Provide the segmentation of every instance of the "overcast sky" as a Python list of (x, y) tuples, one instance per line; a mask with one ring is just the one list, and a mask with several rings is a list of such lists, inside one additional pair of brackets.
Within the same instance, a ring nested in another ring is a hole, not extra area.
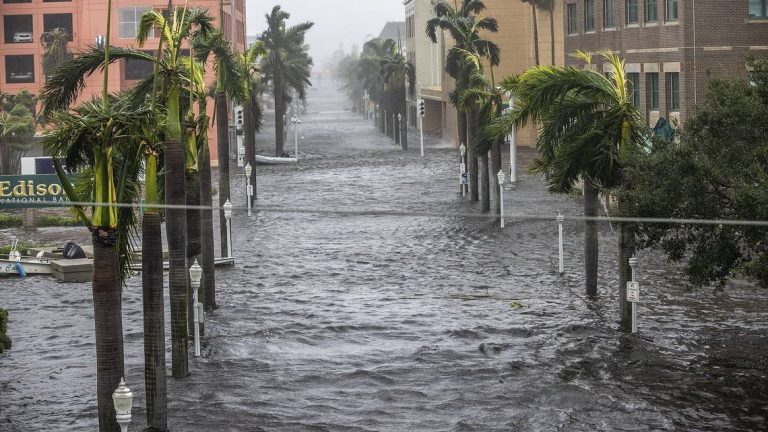
[(377, 36), (387, 21), (404, 21), (404, 8), (402, 0), (246, 0), (247, 22), (247, 35), (260, 35), (266, 26), (264, 15), (270, 12), (273, 6), (279, 4), (283, 9), (291, 14), (288, 25), (311, 20), (315, 24), (308, 34), (307, 41), (311, 46), (311, 54), (315, 60), (315, 65), (321, 65), (342, 43), (345, 50), (349, 51), (353, 44), (362, 45), (367, 34)]

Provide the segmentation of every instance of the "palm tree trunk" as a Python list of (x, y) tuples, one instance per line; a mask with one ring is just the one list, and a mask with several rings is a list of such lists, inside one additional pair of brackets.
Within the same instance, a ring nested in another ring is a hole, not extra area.
[(495, 185), (494, 189), (495, 214), (500, 215), (501, 204), (500, 200), (501, 196), (501, 187), (504, 186), (499, 184), (497, 174), (502, 168), (501, 143), (501, 139), (496, 138), (493, 142), (491, 152), (491, 175), (493, 179), (492, 183)]
[[(190, 207), (186, 211), (186, 219), (187, 243), (186, 247), (187, 267), (187, 277), (189, 277), (188, 269), (196, 260), (199, 264), (201, 260), (201, 236), (200, 205), (201, 193), (200, 188), (201, 184), (199, 171), (190, 171), (186, 173), (186, 204)], [(187, 305), (188, 335), (194, 334), (194, 316), (193, 291), (191, 286), (191, 282), (188, 282), (187, 299)]]
[[(99, 432), (120, 432), (120, 427), (116, 420), (112, 395), (124, 374), (123, 340), (122, 321), (122, 287), (117, 250), (114, 241), (116, 234), (114, 230), (96, 230), (93, 235), (93, 277), (92, 282), (97, 362), (97, 392)], [(103, 238), (100, 233), (107, 234)]]
[[(598, 237), (597, 222), (593, 220), (585, 221), (585, 266), (586, 294), (589, 296), (597, 296), (598, 251)], [(585, 217), (597, 217), (599, 200), (597, 191), (594, 187), (591, 179), (584, 177), (584, 213)]]
[(554, 7), (549, 11), (550, 23), (550, 34), (551, 60), (551, 65), (555, 66), (556, 64), (555, 44), (554, 21)]
[(537, 12), (536, 7), (534, 3), (531, 4), (533, 19), (533, 26), (534, 46), (535, 64), (536, 66), (540, 65), (539, 48), (538, 26), (537, 17)]
[(155, 430), (162, 431), (167, 431), (167, 399), (165, 343), (163, 281), (163, 266), (161, 221), (159, 213), (155, 210), (145, 210), (142, 221), (142, 270), (144, 334), (145, 384), (147, 425)]
[(188, 363), (187, 303), (188, 286), (187, 281), (188, 276), (186, 262), (186, 211), (182, 208), (185, 203), (185, 164), (184, 151), (179, 140), (168, 140), (164, 153), (165, 161), (165, 196), (167, 205), (175, 206), (166, 210), (167, 215), (166, 232), (169, 249), (169, 286), (171, 310), (172, 360), (172, 377), (181, 378), (189, 374)]
[[(618, 254), (619, 266), (619, 295), (620, 327), (622, 331), (631, 331), (631, 319), (632, 303), (627, 300), (627, 284), (631, 279), (631, 269), (628, 262), (629, 258), (633, 256), (635, 247), (633, 235), (629, 233), (625, 223), (619, 226)], [(617, 205), (621, 206), (621, 199)]]
[[(230, 197), (229, 140), (228, 128), (229, 128), (227, 103), (226, 94), (222, 91), (216, 92), (216, 100), (215, 107), (216, 111), (217, 133), (218, 169), (219, 185), (218, 183), (219, 205), (220, 209)], [(220, 247), (222, 256), (227, 256), (227, 241), (228, 235), (226, 227), (224, 211), (220, 210), (219, 213), (220, 237)]]
[(467, 113), (467, 144), (468, 166), (470, 189), (470, 201), (479, 201), (478, 171), (478, 157), (475, 148), (475, 137), (474, 137), (477, 126), (476, 121), (476, 109), (472, 108)]
[(275, 133), (276, 139), (275, 156), (281, 156), (284, 150), (285, 128), (284, 115), (286, 111), (285, 109), (284, 92), (282, 78), (279, 73), (276, 72), (274, 82), (275, 115)]
[(482, 195), (481, 193), (482, 200), (481, 205), (482, 212), (490, 212), (490, 184), (491, 184), (489, 172), (489, 161), (488, 152), (484, 152), (483, 154), (479, 156), (480, 166), (480, 173), (481, 181), (480, 183)]
[(244, 124), (243, 123), (244, 136), (245, 158), (246, 164), (250, 164), (252, 168), (251, 177), (251, 184), (254, 190), (251, 205), (254, 205), (256, 198), (257, 191), (256, 182), (256, 174), (255, 151), (256, 144), (255, 141), (255, 128), (252, 116), (253, 116), (253, 107), (250, 95), (246, 100), (243, 106), (243, 110)]
[[(203, 270), (200, 289), (201, 294), (201, 298), (204, 298), (204, 308), (209, 311), (216, 308), (215, 283), (215, 270), (214, 263), (215, 251), (213, 221), (213, 210), (201, 210), (200, 221), (201, 219), (201, 253), (202, 261), (200, 264)], [(210, 157), (207, 141), (199, 159), (201, 180), (200, 185), (201, 205), (206, 208), (212, 208), (212, 193)]]

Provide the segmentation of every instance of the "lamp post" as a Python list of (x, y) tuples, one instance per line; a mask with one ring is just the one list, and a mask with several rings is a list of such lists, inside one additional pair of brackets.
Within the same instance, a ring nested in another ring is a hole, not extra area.
[(505, 179), (505, 174), (501, 168), (497, 174), (498, 184), (500, 195), (499, 193), (500, 201), (500, 228), (505, 228), (504, 211), (504, 191), (503, 186)]
[(632, 291), (639, 291), (639, 287), (636, 281), (636, 274), (635, 267), (638, 261), (636, 257), (632, 256), (629, 260), (629, 265), (631, 269), (631, 277), (630, 284), (632, 285), (630, 289), (627, 289), (628, 299), (631, 303), (631, 313), (632, 317), (631, 326), (631, 333), (637, 333), (637, 316), (636, 303), (639, 299), (639, 293), (635, 293), (635, 295), (633, 295)]
[(248, 162), (245, 167), (246, 185), (247, 183), (246, 193), (248, 213), (248, 216), (251, 216), (252, 212), (252, 205), (251, 198), (253, 194), (253, 189), (251, 184), (251, 180), (252, 166)]
[(465, 158), (467, 149), (464, 143), (462, 143), (459, 149), (461, 158), (460, 167), (460, 185), (462, 193), (462, 197), (465, 197), (467, 189), (466, 180), (466, 167)]
[(232, 257), (232, 243), (231, 236), (232, 232), (231, 225), (231, 219), (233, 207), (230, 201), (229, 202), (228, 198), (223, 206), (226, 222), (227, 234), (227, 257)]
[(126, 386), (123, 378), (122, 377), (119, 384), (112, 395), (113, 403), (116, 414), (116, 420), (120, 426), (122, 432), (128, 432), (128, 425), (131, 421), (131, 414), (133, 402), (133, 394), (130, 389)]
[(402, 114), (398, 112), (397, 117), (397, 123), (398, 143), (400, 144), (401, 148), (404, 148), (403, 141), (403, 137), (402, 133), (403, 129), (402, 124)]
[(200, 286), (201, 279), (203, 271), (196, 259), (189, 270), (190, 281), (193, 289), (193, 303), (194, 329), (195, 357), (200, 357), (200, 324), (203, 319), (203, 312), (202, 305), (199, 301), (198, 293)]
[(291, 122), (294, 126), (295, 144), (295, 149), (294, 154), (298, 162), (299, 155), (298, 157), (298, 128), (301, 123), (301, 121), (297, 116), (296, 118), (295, 116), (291, 118)]
[(558, 224), (558, 272), (561, 276), (564, 272), (564, 258), (563, 235), (563, 228), (564, 216), (559, 212), (556, 220)]

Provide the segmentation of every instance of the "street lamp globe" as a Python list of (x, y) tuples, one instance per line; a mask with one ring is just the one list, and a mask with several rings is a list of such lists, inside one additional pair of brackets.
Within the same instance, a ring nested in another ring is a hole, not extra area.
[(467, 148), (466, 147), (464, 143), (462, 143), (459, 149), (460, 151), (461, 156), (464, 157), (466, 153)]
[(223, 207), (224, 212), (225, 216), (227, 219), (231, 218), (233, 209), (231, 202), (227, 199)]
[(499, 170), (498, 174), (497, 172), (498, 183), (499, 185), (503, 185), (505, 180), (505, 175), (503, 171), (504, 170)]
[(131, 414), (133, 402), (133, 394), (130, 389), (126, 386), (123, 378), (122, 377), (117, 388), (113, 393), (112, 397), (116, 415), (116, 419), (123, 432), (127, 431), (128, 424), (131, 420)]
[(193, 264), (189, 270), (190, 280), (194, 286), (199, 286), (201, 279), (203, 271), (201, 267), (198, 263), (196, 258)]
[(252, 172), (252, 166), (249, 164), (251, 163), (247, 163), (245, 167), (245, 173), (246, 177), (250, 177)]

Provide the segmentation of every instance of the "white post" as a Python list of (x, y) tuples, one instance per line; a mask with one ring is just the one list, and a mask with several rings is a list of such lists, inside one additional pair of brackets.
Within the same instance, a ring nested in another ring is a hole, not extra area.
[(298, 133), (299, 121), (297, 117), (296, 122), (296, 123), (294, 127), (295, 137), (295, 149), (294, 153), (297, 160), (297, 162), (299, 157), (298, 152)]
[(420, 151), (421, 157), (424, 157), (424, 146), (423, 125), (423, 117), (419, 115), (419, 120), (420, 140)]
[(249, 162), (245, 167), (246, 185), (247, 183), (246, 192), (246, 198), (247, 202), (248, 216), (252, 216), (252, 205), (251, 201), (252, 191), (251, 178), (252, 168)]
[(500, 221), (500, 227), (502, 230), (505, 226), (504, 213), (504, 191), (503, 186), (505, 178), (503, 169), (500, 169), (497, 175), (497, 184), (499, 189)]
[[(510, 138), (510, 183), (516, 183), (517, 181), (516, 171), (517, 171), (516, 138), (516, 128), (513, 127), (511, 131)], [(514, 100), (512, 97), (510, 100), (510, 109), (514, 108)]]
[(194, 340), (195, 344), (194, 348), (195, 352), (195, 357), (200, 357), (200, 310), (198, 306), (199, 302), (198, 295), (198, 290), (200, 285), (200, 281), (196, 281), (192, 280), (193, 288), (193, 303), (194, 325)]
[(564, 259), (563, 254), (564, 256), (563, 237), (563, 225), (564, 219), (563, 215), (559, 213), (556, 218), (558, 225), (558, 236), (559, 234), (558, 243), (558, 271), (559, 275), (564, 275)]
[(397, 128), (398, 143), (400, 144), (401, 148), (403, 147), (402, 134), (402, 114), (398, 113), (397, 116), (396, 128)]
[(231, 225), (232, 207), (233, 207), (230, 201), (229, 202), (228, 198), (223, 206), (225, 215), (226, 222), (227, 240), (227, 257), (232, 257), (232, 239), (231, 241), (232, 233)]
[[(632, 334), (637, 333), (637, 315), (636, 302), (632, 300), (631, 305), (631, 311), (632, 317), (631, 328)], [(636, 272), (635, 267), (637, 264), (637, 258), (634, 256), (629, 259), (629, 263), (631, 270), (631, 282), (636, 282)]]

